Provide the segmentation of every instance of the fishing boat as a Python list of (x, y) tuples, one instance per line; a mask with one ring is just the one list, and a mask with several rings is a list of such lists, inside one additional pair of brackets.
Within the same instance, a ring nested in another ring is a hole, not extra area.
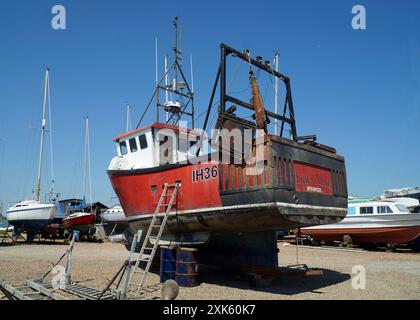
[[(141, 119), (135, 130), (118, 135), (114, 140), (118, 155), (112, 159), (108, 169), (108, 175), (114, 190), (119, 199), (133, 234), (139, 229), (147, 230), (162, 194), (164, 183), (179, 183), (179, 192), (168, 218), (162, 239), (175, 242), (202, 243), (208, 242), (212, 234), (246, 234), (325, 224), (337, 223), (347, 215), (347, 184), (344, 158), (336, 153), (335, 149), (318, 143), (316, 135), (298, 137), (290, 82), (290, 78), (273, 69), (268, 61), (264, 62), (261, 57), (252, 58), (249, 50), (240, 52), (224, 44), (220, 45), (221, 59), (202, 130), (196, 129), (194, 111), (194, 93), (182, 70), (182, 55), (175, 40), (174, 50), (174, 61), (157, 83), (153, 96), (143, 115), (142, 119), (152, 103), (156, 100), (156, 122), (141, 127)], [(229, 95), (227, 85), (227, 65), (229, 59), (238, 59), (249, 71), (250, 103)], [(256, 74), (263, 73), (284, 84), (286, 93), (282, 112), (266, 110), (261, 97)], [(212, 134), (207, 135), (206, 131), (217, 88), (219, 88), (220, 99), (216, 124)], [(242, 143), (229, 144), (231, 131), (239, 132)], [(268, 130), (269, 119), (274, 119), (281, 129), (273, 133)], [(255, 121), (251, 121), (241, 116), (239, 110), (242, 106), (241, 112), (250, 112)], [(181, 119), (185, 119), (189, 125), (180, 125)], [(235, 152), (240, 145), (244, 145), (242, 152)], [(166, 100), (159, 95), (166, 92)], [(261, 156), (261, 161), (252, 161)], [(163, 122), (161, 114), (166, 114)], [(158, 213), (158, 217), (163, 217), (163, 213)], [(286, 135), (286, 126), (290, 133)]]
[(92, 210), (92, 205), (86, 205), (86, 194), (89, 190), (90, 201), (92, 202), (92, 191), (90, 175), (90, 153), (89, 130), (89, 120), (87, 116), (85, 118), (84, 159), (83, 182), (83, 200), (81, 204), (77, 205), (72, 208), (70, 207), (66, 215), (63, 219), (63, 225), (66, 230), (71, 232), (75, 230), (80, 232), (83, 235), (87, 234), (90, 229), (94, 226), (96, 218), (96, 214), (95, 210)]
[[(49, 69), (47, 68), (45, 72), (44, 89), (40, 142), (40, 146), (38, 166), (38, 173), (34, 195), (34, 200), (28, 200), (17, 203), (7, 210), (7, 218), (10, 224), (13, 225), (16, 233), (23, 231), (27, 231), (27, 241), (32, 242), (34, 238), (40, 231), (44, 227), (54, 222), (56, 209), (55, 202), (58, 196), (54, 191), (54, 179), (52, 173), (52, 189), (50, 193), (50, 197), (49, 202), (44, 202), (40, 201), (41, 189), (42, 165), (43, 161), (44, 137), (46, 122), (46, 113), (47, 97), (49, 97)], [(51, 106), (48, 98), (49, 108)]]
[(301, 233), (319, 241), (343, 241), (349, 244), (356, 243), (400, 244), (410, 242), (416, 239), (420, 234), (420, 214), (412, 213), (402, 204), (398, 202), (390, 200), (352, 200), (349, 204), (348, 213), (347, 217), (339, 223), (322, 226), (317, 226), (301, 229)]

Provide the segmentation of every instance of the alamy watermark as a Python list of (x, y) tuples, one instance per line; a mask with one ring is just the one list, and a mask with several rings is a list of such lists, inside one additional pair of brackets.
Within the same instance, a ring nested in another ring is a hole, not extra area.
[(359, 265), (355, 265), (352, 269), (352, 288), (355, 290), (365, 290), (366, 288), (366, 268), (363, 266)]
[(56, 265), (51, 271), (52, 272), (50, 273), (54, 275), (51, 281), (52, 286), (54, 290), (62, 289), (65, 288), (65, 287), (67, 283), (67, 279), (64, 267), (60, 265)]
[(54, 5), (51, 10), (51, 13), (54, 15), (51, 21), (51, 25), (54, 30), (66, 30), (66, 10), (64, 6), (62, 5)]
[[(159, 129), (157, 134), (156, 145), (155, 144), (160, 165), (170, 164), (174, 162), (174, 155), (178, 157), (177, 162), (181, 164), (197, 164), (209, 162), (215, 162), (225, 164), (245, 165), (245, 169), (246, 175), (259, 175), (263, 173), (265, 164), (267, 157), (266, 147), (267, 135), (263, 129), (249, 129), (229, 128), (216, 129), (212, 129), (209, 137), (204, 130), (199, 129), (189, 130), (179, 125), (177, 129), (167, 128)], [(120, 143), (124, 144), (127, 142), (123, 141)], [(179, 157), (180, 153), (184, 156)]]
[(352, 14), (354, 15), (351, 22), (352, 28), (355, 30), (366, 30), (366, 8), (362, 5), (354, 5), (352, 8)]

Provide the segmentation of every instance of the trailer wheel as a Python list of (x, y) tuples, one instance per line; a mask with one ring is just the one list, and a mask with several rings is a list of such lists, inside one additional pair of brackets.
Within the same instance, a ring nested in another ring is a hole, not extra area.
[(314, 238), (311, 238), (310, 241), (310, 245), (313, 246), (320, 246), (321, 244), (322, 243), (318, 240)]
[(351, 236), (352, 235), (344, 235), (343, 238), (343, 246), (350, 248), (353, 246), (353, 240)]
[(390, 252), (396, 252), (396, 245), (393, 243), (387, 243), (387, 251)]

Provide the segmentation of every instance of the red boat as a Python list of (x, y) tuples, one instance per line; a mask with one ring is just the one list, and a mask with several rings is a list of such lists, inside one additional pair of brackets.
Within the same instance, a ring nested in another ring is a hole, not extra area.
[(76, 230), (82, 233), (84, 233), (88, 232), (91, 227), (95, 224), (96, 215), (88, 212), (76, 212), (71, 214), (63, 219), (63, 225), (65, 229), (70, 230)]
[[(209, 241), (212, 234), (230, 234), (264, 232), (340, 222), (347, 214), (347, 193), (346, 172), (344, 158), (336, 153), (335, 149), (317, 143), (315, 135), (299, 137), (297, 133), (289, 78), (272, 69), (270, 65), (262, 62), (262, 58), (252, 59), (248, 51), (242, 53), (222, 43), (220, 65), (202, 130), (195, 130), (194, 97), (180, 67), (180, 55), (175, 47), (175, 61), (168, 70), (179, 69), (177, 74), (183, 77), (179, 83), (175, 75), (173, 85), (158, 83), (154, 96), (157, 100), (158, 120), (160, 108), (168, 114), (166, 123), (159, 122), (119, 135), (115, 139), (118, 154), (110, 163), (108, 175), (129, 222), (132, 233), (148, 227), (162, 193), (163, 185), (167, 183), (179, 183), (180, 187), (175, 204), (167, 222), (163, 240), (196, 243)], [(228, 56), (245, 61), (250, 70), (251, 104), (228, 95), (226, 87), (226, 65)], [(265, 110), (252, 67), (279, 79), (285, 84), (286, 94), (283, 114)], [(220, 86), (220, 105), (214, 133), (207, 142), (205, 132), (218, 83)], [(161, 91), (168, 91), (173, 95), (179, 95), (186, 100), (167, 101), (163, 105), (159, 96)], [(280, 134), (268, 133), (269, 118), (274, 118), (282, 124)], [(256, 122), (246, 120), (235, 112), (239, 106), (252, 112)], [(176, 125), (182, 116), (191, 116), (192, 129)], [(235, 141), (231, 146), (229, 132), (241, 132), (241, 143)], [(290, 129), (291, 138), (283, 137), (286, 126)], [(244, 142), (243, 151), (238, 154), (235, 148)], [(246, 132), (250, 132), (251, 140), (246, 140)], [(233, 103), (234, 107), (226, 108), (227, 102)], [(262, 158), (254, 162), (258, 155)], [(161, 81), (167, 77), (168, 71)]]

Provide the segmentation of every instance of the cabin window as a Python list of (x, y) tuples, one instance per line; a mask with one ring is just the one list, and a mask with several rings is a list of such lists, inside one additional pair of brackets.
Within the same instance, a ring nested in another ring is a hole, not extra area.
[(129, 140), (130, 149), (131, 153), (137, 152), (138, 149), (136, 140), (137, 139), (133, 138)]
[(355, 215), (356, 213), (356, 211), (354, 207), (350, 207), (352, 208), (348, 208), (348, 215), (351, 216)]
[(393, 213), (393, 210), (388, 206), (379, 206), (378, 209), (378, 213), (383, 214), (389, 213)]
[(122, 156), (126, 155), (128, 152), (126, 141), (124, 141), (120, 143), (120, 151)]
[(373, 214), (373, 207), (360, 207), (360, 214)]
[(395, 205), (399, 211), (405, 213), (409, 213), (409, 211), (405, 206), (400, 204), (397, 204)]
[(140, 147), (142, 150), (147, 148), (148, 147), (146, 135), (144, 134), (139, 136)]
[(190, 148), (197, 144), (199, 142), (197, 141), (190, 141)]

